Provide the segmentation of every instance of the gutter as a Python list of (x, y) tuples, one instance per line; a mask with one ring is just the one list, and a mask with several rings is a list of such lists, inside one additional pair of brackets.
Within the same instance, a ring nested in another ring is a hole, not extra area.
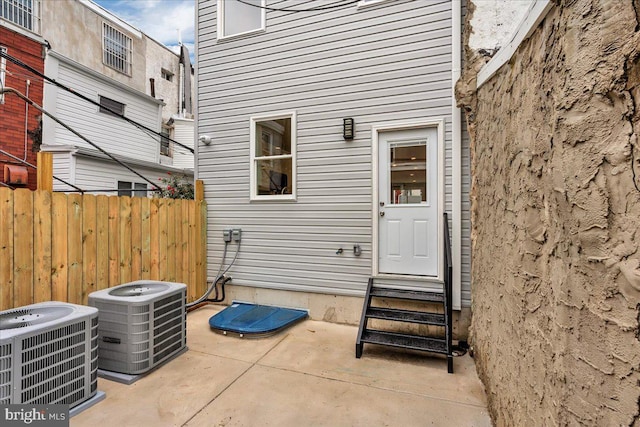
[(462, 43), (462, 9), (461, 0), (453, 0), (452, 5), (452, 123), (452, 248), (453, 275), (452, 280), (453, 296), (452, 300), (453, 309), (461, 310), (461, 269), (462, 223), (461, 219), (462, 211), (462, 120), (461, 109), (456, 106), (455, 86), (461, 75)]
[[(69, 153), (74, 156), (103, 160), (111, 163), (115, 163), (112, 159), (97, 150), (73, 145), (43, 144), (41, 147), (41, 151), (55, 153)], [(128, 157), (119, 155), (113, 155), (114, 157), (128, 165), (130, 165), (168, 172), (184, 174), (186, 176), (193, 176), (193, 170), (189, 169), (178, 168), (171, 166), (162, 164)]]

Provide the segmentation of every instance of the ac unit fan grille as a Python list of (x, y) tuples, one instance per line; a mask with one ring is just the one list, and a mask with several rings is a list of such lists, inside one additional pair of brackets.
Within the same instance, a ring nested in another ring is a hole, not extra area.
[(171, 311), (181, 307), (182, 303), (182, 294), (175, 294), (160, 300), (156, 302), (154, 309), (154, 317), (157, 318)]
[(44, 343), (48, 343), (54, 340), (80, 332), (84, 332), (86, 326), (85, 322), (80, 322), (59, 328), (24, 339), (22, 345), (23, 351), (30, 348), (37, 346)]
[(184, 322), (183, 301), (184, 295), (181, 293), (176, 293), (160, 300), (155, 303), (154, 316), (153, 351), (153, 364), (157, 363), (181, 348), (184, 344), (183, 340), (184, 336)]
[(164, 350), (160, 352), (155, 354), (153, 362), (157, 363), (174, 352), (181, 348), (182, 344), (182, 342), (175, 342), (174, 344), (170, 346), (165, 348)]
[(24, 364), (36, 359), (38, 359), (63, 349), (72, 347), (85, 341), (85, 332), (61, 339), (28, 351), (22, 352), (22, 363)]
[(99, 333), (98, 328), (99, 324), (98, 317), (93, 317), (91, 323), (91, 346), (90, 381), (91, 381), (90, 388), (90, 393), (96, 392), (97, 388), (97, 384), (98, 354), (98, 339)]
[(180, 318), (177, 318), (162, 326), (155, 329), (154, 338), (154, 352), (160, 351), (162, 346), (164, 342), (168, 340), (172, 337), (176, 337), (172, 341), (172, 342), (176, 340), (180, 341), (182, 337), (182, 322)]
[(84, 354), (85, 350), (84, 345), (80, 344), (55, 353), (43, 358), (35, 360), (22, 366), (21, 375), (25, 377), (55, 364), (56, 362), (68, 360)]
[[(79, 378), (79, 379), (58, 389), (52, 391), (46, 394), (40, 395), (35, 395), (37, 398), (31, 401), (25, 400), (25, 393), (23, 393), (23, 403), (40, 404), (73, 404), (73, 403), (84, 399), (85, 395), (84, 387), (85, 385), (85, 378)], [(45, 384), (39, 387), (39, 391), (43, 393), (49, 390)], [(80, 376), (84, 376), (84, 368), (78, 370)]]
[(10, 343), (0, 345), (0, 404), (9, 404), (10, 400), (12, 384), (12, 368), (11, 364), (12, 350), (12, 346)]
[[(22, 390), (26, 390), (31, 388), (40, 384), (45, 384), (49, 381), (65, 373), (74, 372), (79, 367), (84, 365), (85, 362), (83, 354), (72, 359), (69, 359), (63, 362), (49, 367), (49, 368), (27, 376), (23, 376), (21, 383), (22, 385)], [(71, 380), (77, 379), (72, 376)]]
[(149, 309), (149, 305), (143, 305), (141, 306), (133, 306), (132, 308), (132, 312), (133, 314), (137, 314), (148, 313)]
[[(72, 404), (85, 399), (87, 391), (85, 387), (86, 381), (86, 355), (88, 351), (86, 347), (87, 333), (87, 321), (82, 321), (44, 332), (22, 340), (21, 393), (21, 402), (34, 404), (43, 403)], [(97, 316), (90, 321), (97, 332)], [(92, 345), (94, 339), (92, 330)], [(95, 340), (97, 345), (97, 336)]]

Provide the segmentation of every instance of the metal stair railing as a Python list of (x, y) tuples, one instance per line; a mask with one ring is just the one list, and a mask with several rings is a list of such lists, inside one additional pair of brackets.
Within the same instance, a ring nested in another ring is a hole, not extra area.
[(445, 321), (446, 325), (445, 330), (446, 340), (448, 373), (453, 373), (453, 355), (452, 332), (452, 302), (453, 292), (452, 287), (453, 271), (450, 236), (447, 213), (444, 213), (444, 282), (444, 294), (445, 316)]

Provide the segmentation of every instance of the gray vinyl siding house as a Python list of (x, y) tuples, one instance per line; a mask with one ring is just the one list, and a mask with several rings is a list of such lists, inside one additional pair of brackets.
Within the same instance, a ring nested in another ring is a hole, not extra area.
[[(430, 236), (441, 253), (442, 231), (437, 221), (447, 212), (454, 232), (454, 257), (457, 281), (454, 285), (454, 307), (463, 309), (470, 305), (469, 141), (460, 119), (453, 123), (452, 66), (455, 24), (461, 22), (461, 8), (451, 1), (367, 0), (334, 9), (294, 12), (328, 3), (296, 0), (255, 0), (255, 4), (281, 10), (265, 10), (261, 28), (238, 35), (226, 35), (219, 18), (229, 2), (202, 0), (197, 1), (198, 85), (198, 134), (211, 136), (212, 144), (197, 143), (197, 176), (205, 182), (205, 198), (208, 204), (208, 252), (209, 280), (214, 278), (223, 254), (222, 230), (229, 228), (242, 228), (242, 243), (238, 258), (231, 271), (231, 296), (284, 305), (307, 305), (313, 317), (323, 318), (323, 313), (313, 313), (313, 296), (325, 294), (338, 299), (359, 298), (338, 321), (357, 321), (369, 276), (409, 288), (442, 290), (441, 277), (434, 269), (433, 274), (384, 274), (381, 267), (380, 225), (386, 220), (379, 197), (382, 155), (387, 146), (379, 145), (395, 131), (430, 129), (437, 138), (437, 159), (428, 159), (427, 173), (434, 167), (437, 194), (422, 197), (422, 204), (432, 204), (437, 214), (434, 235)], [(260, 187), (265, 164), (276, 165), (265, 160), (255, 153), (265, 147), (265, 131), (274, 121), (291, 128), (291, 159), (280, 160), (286, 171), (269, 169), (270, 195)], [(424, 190), (394, 190), (394, 204), (405, 197), (418, 197)], [(344, 118), (353, 118), (356, 132), (353, 139), (343, 138)], [(308, 297), (282, 297), (286, 293), (269, 294), (268, 290), (299, 292)], [(354, 252), (354, 244), (363, 250), (359, 257)], [(389, 142), (392, 151), (404, 145)], [(414, 241), (417, 248), (425, 239)], [(455, 48), (460, 53), (459, 37)]]

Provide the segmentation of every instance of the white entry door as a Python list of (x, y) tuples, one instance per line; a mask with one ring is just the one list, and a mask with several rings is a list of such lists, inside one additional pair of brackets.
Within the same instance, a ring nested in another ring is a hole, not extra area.
[(380, 132), (378, 136), (378, 240), (378, 273), (426, 276), (438, 276), (438, 197), (438, 131), (436, 127)]

